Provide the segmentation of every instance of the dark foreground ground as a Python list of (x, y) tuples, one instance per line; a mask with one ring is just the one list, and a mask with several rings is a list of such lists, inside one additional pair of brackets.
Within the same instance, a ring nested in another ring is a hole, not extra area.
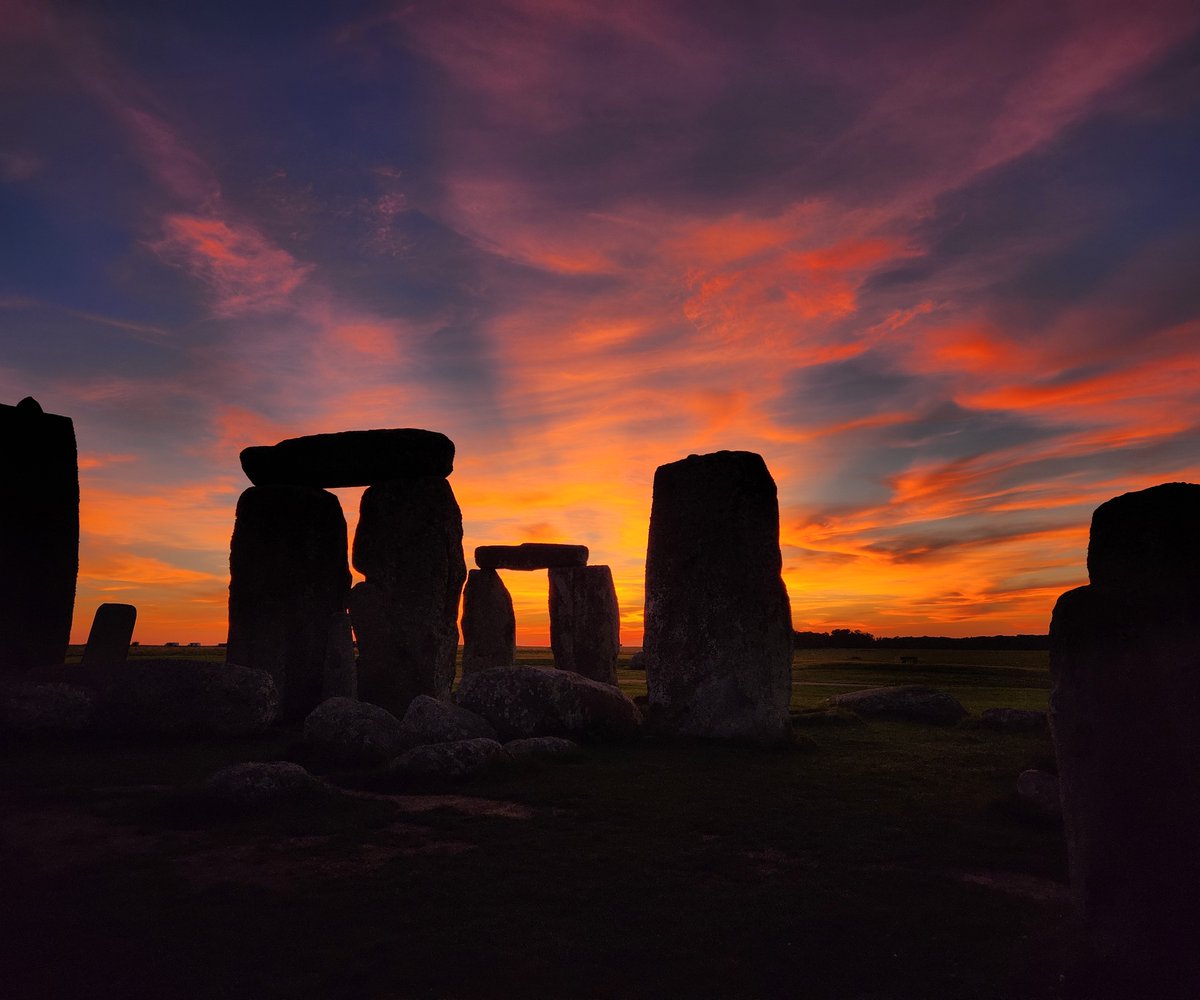
[[(7, 747), (0, 762), (3, 912), (0, 934), (0, 993), (9, 1000), (32, 998), (673, 998), (1051, 998), (1083, 995), (1066, 892), (1061, 830), (1023, 814), (1011, 791), (1021, 769), (1053, 765), (1048, 735), (874, 722), (803, 729), (815, 744), (783, 752), (685, 743), (588, 750), (580, 759), (514, 768), (444, 794), (323, 796), (260, 816), (215, 815), (197, 793), (202, 778), (227, 762), (280, 759), (295, 733), (236, 743), (176, 742), (133, 746), (101, 741)], [(988, 706), (1045, 707), (1048, 684), (1044, 653), (917, 652), (919, 665), (899, 667), (890, 651), (797, 653), (793, 706), (808, 708), (835, 691), (886, 683), (927, 682), (953, 692), (975, 713)], [(633, 695), (644, 689), (643, 675), (622, 670), (622, 684)]]

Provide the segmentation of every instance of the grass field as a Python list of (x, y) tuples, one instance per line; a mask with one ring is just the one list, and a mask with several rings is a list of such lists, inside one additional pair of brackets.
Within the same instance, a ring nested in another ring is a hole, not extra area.
[[(166, 742), (148, 748), (101, 741), (9, 747), (0, 762), (5, 834), (1, 981), (6, 997), (472, 998), (1043, 998), (1071, 996), (1075, 941), (1065, 893), (1065, 853), (1059, 828), (1024, 815), (1012, 795), (1018, 772), (1053, 760), (1047, 735), (873, 722), (804, 730), (814, 742), (786, 751), (650, 741), (631, 747), (590, 749), (578, 759), (499, 772), (445, 796), (333, 797), (254, 817), (216, 816), (202, 808), (196, 789), (206, 773), (228, 762), (285, 756), (294, 733), (235, 743)], [(927, 683), (954, 693), (974, 712), (990, 706), (1044, 707), (1049, 684), (1044, 654), (904, 650), (919, 663), (899, 665), (897, 651), (802, 651), (794, 669), (793, 709), (811, 708), (835, 691), (894, 683)], [(633, 696), (645, 691), (644, 674), (621, 668), (620, 685)], [(549, 666), (548, 651), (525, 649), (518, 661)]]

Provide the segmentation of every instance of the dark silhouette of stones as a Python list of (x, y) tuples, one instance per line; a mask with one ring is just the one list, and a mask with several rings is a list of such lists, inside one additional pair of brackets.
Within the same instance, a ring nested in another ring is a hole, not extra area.
[(1124, 592), (1135, 591), (1148, 595), (1163, 592), (1200, 594), (1200, 484), (1168, 483), (1113, 498), (1096, 509), (1092, 518), (1087, 558), (1091, 586), (1115, 588)]
[(353, 699), (357, 697), (357, 679), (356, 656), (349, 613), (337, 610), (331, 617), (324, 663), (322, 693), (323, 699), (342, 697)]
[(1048, 721), (1046, 712), (1001, 707), (982, 710), (980, 722), (981, 727), (1007, 732), (1021, 732), (1047, 730)]
[(269, 672), (282, 699), (282, 719), (291, 722), (300, 721), (322, 700), (329, 643), (338, 636), (330, 627), (335, 615), (346, 608), (350, 577), (346, 554), (346, 524), (337, 496), (319, 489), (300, 486), (264, 486), (248, 488), (239, 498), (230, 554), (229, 625), (226, 662)]
[(645, 671), (645, 656), (642, 651), (638, 651), (630, 657), (627, 665), (628, 669), (641, 671)]
[(35, 683), (12, 679), (0, 680), (0, 734), (20, 735), (82, 732), (92, 728), (97, 717), (93, 696), (81, 687), (64, 683)]
[(291, 799), (303, 798), (325, 788), (324, 783), (298, 764), (284, 761), (270, 762), (250, 762), (234, 764), (220, 769), (205, 779), (204, 790), (208, 797), (222, 805), (240, 807), (262, 807), (272, 805)]
[(18, 671), (63, 664), (70, 633), (78, 569), (79, 521), (79, 489), (76, 441), (72, 421), (68, 417), (45, 413), (31, 396), (14, 406), (0, 405), (0, 444), (10, 479), (0, 494), (0, 637), (0, 670)]
[(455, 694), (457, 704), (485, 718), (504, 741), (541, 736), (556, 736), (587, 743), (630, 740), (639, 737), (641, 715), (636, 705), (617, 688), (565, 671), (515, 666), (485, 670), (463, 678)]
[(367, 578), (352, 589), (349, 608), (359, 646), (358, 669), (359, 698), (383, 706), (401, 718), (415, 696), (447, 697), (454, 677), (458, 638), (458, 605), (467, 571), (463, 555), (461, 513), (448, 482), (442, 478), (414, 477), (373, 486), (364, 491), (353, 549), (354, 566)]
[(923, 685), (901, 685), (848, 692), (828, 699), (830, 705), (852, 711), (861, 716), (902, 719), (939, 725), (954, 725), (967, 715), (966, 709), (951, 695)]
[(515, 619), (511, 595), (496, 571), (491, 569), (473, 569), (468, 572), (463, 596), (462, 633), (463, 638), (462, 671), (464, 676), (481, 670), (499, 666), (512, 666), (515, 656)]
[(419, 783), (446, 781), (463, 781), (486, 773), (508, 759), (508, 755), (497, 740), (483, 738), (440, 743), (415, 747), (402, 754), (388, 767), (387, 779)]
[(1046, 819), (1061, 819), (1062, 813), (1060, 798), (1060, 784), (1057, 775), (1035, 769), (1027, 769), (1019, 775), (1016, 786), (1017, 797), (1036, 815)]
[(410, 704), (401, 722), (400, 733), (400, 743), (406, 747), (461, 741), (476, 738), (496, 739), (496, 731), (485, 719), (447, 700), (436, 699), (425, 695), (418, 695)]
[(379, 706), (345, 697), (331, 697), (319, 705), (305, 718), (303, 726), (303, 745), (307, 756), (326, 763), (355, 767), (369, 767), (390, 759), (402, 751), (401, 722), (391, 713)]
[(279, 698), (270, 674), (263, 670), (182, 658), (132, 659), (116, 676), (102, 708), (106, 725), (119, 731), (176, 735), (186, 734), (228, 736), (261, 734), (274, 722), (279, 712)]
[(96, 610), (81, 663), (81, 671), (101, 675), (120, 668), (125, 664), (136, 620), (137, 611), (134, 605), (116, 603), (102, 603)]
[(503, 745), (506, 752), (514, 759), (534, 757), (577, 756), (583, 752), (580, 745), (569, 739), (548, 736), (513, 740)]
[(726, 451), (687, 458), (656, 469), (647, 554), (644, 652), (652, 725), (666, 734), (747, 740), (763, 745), (788, 743), (792, 737), (788, 709), (791, 692), (792, 628), (788, 595), (781, 574), (777, 489), (762, 457), (754, 453)]
[(505, 569), (525, 571), (586, 565), (589, 553), (588, 547), (581, 545), (550, 543), (523, 543), (518, 545), (490, 545), (477, 547), (475, 551), (476, 565), (483, 569)]
[(619, 631), (619, 609), (611, 571), (608, 566), (598, 565), (549, 569), (549, 613), (551, 645), (556, 667), (611, 685), (617, 684), (616, 664), (620, 648)]
[(297, 485), (324, 488), (368, 486), (399, 478), (418, 476), (446, 477), (452, 472), (455, 449), (452, 441), (441, 433), (419, 429), (375, 429), (313, 435), (284, 440), (272, 446), (257, 446), (244, 449), (239, 457), (244, 471), (254, 485)]

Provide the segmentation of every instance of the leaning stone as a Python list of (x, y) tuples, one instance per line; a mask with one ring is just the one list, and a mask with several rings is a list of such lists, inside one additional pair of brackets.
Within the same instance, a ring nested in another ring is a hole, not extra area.
[(1047, 729), (1048, 720), (1045, 712), (1003, 707), (985, 709), (980, 715), (980, 724), (985, 728), (1008, 732), (1029, 731), (1038, 731)]
[(323, 787), (323, 783), (301, 766), (290, 762), (250, 762), (234, 764), (220, 769), (209, 776), (204, 783), (204, 790), (209, 797), (224, 805), (243, 807), (256, 807), (274, 804), (284, 800), (300, 798)]
[(57, 733), (80, 732), (93, 728), (96, 713), (93, 699), (86, 689), (63, 683), (32, 683), (20, 681), (0, 683), (0, 732), (21, 735), (40, 733)]
[(80, 666), (81, 672), (103, 675), (110, 671), (122, 668), (126, 661), (137, 615), (136, 606), (119, 603), (102, 603), (96, 610)]
[(528, 571), (561, 567), (581, 566), (586, 565), (589, 553), (588, 547), (581, 545), (550, 543), (523, 543), (519, 545), (490, 545), (477, 547), (475, 551), (476, 565), (483, 569), (504, 569)]
[(7, 479), (0, 493), (0, 672), (60, 665), (64, 662), (72, 619), (78, 568), (79, 520), (79, 489), (76, 441), (71, 418), (45, 413), (31, 396), (14, 406), (0, 405), (0, 443)]
[(241, 452), (241, 464), (248, 478), (256, 485), (293, 485), (326, 488), (368, 486), (399, 478), (418, 476), (446, 477), (453, 471), (454, 443), (443, 434), (427, 430), (406, 428), (349, 431), (314, 435), (284, 440), (272, 446), (248, 447)]
[(331, 637), (330, 623), (334, 615), (345, 610), (351, 580), (346, 555), (346, 524), (337, 496), (319, 489), (300, 486), (249, 487), (239, 498), (230, 552), (229, 618), (227, 662), (270, 672), (281, 698), (283, 720), (298, 723), (321, 701), (324, 686), (326, 658)]
[(629, 740), (640, 735), (641, 715), (636, 705), (616, 687), (604, 684), (564, 671), (518, 666), (490, 669), (463, 678), (455, 695), (455, 702), (486, 719), (505, 740), (543, 736), (556, 736), (587, 743)]
[(515, 658), (515, 619), (511, 595), (495, 569), (473, 569), (468, 572), (463, 596), (462, 629), (463, 642), (462, 663), (463, 676), (496, 666), (511, 666)]
[(619, 628), (619, 608), (611, 571), (606, 564), (549, 569), (549, 615), (551, 646), (556, 667), (611, 685), (617, 684), (616, 664), (620, 649)]
[(1059, 780), (1057, 775), (1034, 769), (1027, 769), (1020, 774), (1017, 781), (1016, 790), (1019, 799), (1038, 815), (1048, 819), (1061, 819), (1062, 815)]
[(557, 737), (535, 737), (531, 738), (513, 740), (504, 744), (504, 748), (512, 758), (543, 756), (562, 756), (577, 755), (581, 753), (582, 749), (578, 743), (568, 739)]
[(435, 699), (425, 695), (418, 695), (410, 704), (401, 722), (400, 729), (400, 744), (405, 747), (453, 742), (477, 738), (497, 739), (495, 730), (485, 719), (447, 700)]
[(468, 779), (486, 772), (508, 757), (500, 742), (484, 737), (465, 740), (414, 747), (397, 758), (388, 768), (387, 777), (420, 780), (446, 780), (455, 781)]
[(324, 661), (322, 693), (323, 700), (335, 697), (344, 697), (353, 699), (357, 697), (357, 679), (356, 656), (350, 618), (347, 612), (338, 610), (330, 617), (328, 639)]
[(400, 720), (379, 706), (345, 697), (333, 697), (319, 704), (303, 722), (303, 742), (305, 751), (317, 760), (343, 766), (364, 767), (376, 765), (395, 756), (402, 749)]
[(789, 599), (781, 574), (777, 488), (762, 458), (752, 452), (723, 452), (695, 456), (660, 467), (655, 473), (647, 555), (644, 651), (652, 725), (663, 733), (786, 745), (791, 740), (790, 718), (792, 634)]
[(1162, 592), (1200, 594), (1200, 485), (1187, 483), (1167, 483), (1111, 499), (1096, 509), (1092, 516), (1087, 561), (1090, 582), (1094, 586), (1150, 595)]
[(834, 696), (826, 700), (829, 705), (850, 710), (861, 716), (895, 718), (941, 725), (954, 725), (967, 715), (966, 709), (951, 695), (923, 685), (903, 685), (860, 690)]

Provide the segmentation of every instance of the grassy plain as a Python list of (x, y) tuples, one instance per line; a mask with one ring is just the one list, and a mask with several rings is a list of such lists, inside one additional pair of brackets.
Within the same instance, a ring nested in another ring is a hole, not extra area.
[[(857, 998), (1051, 998), (1070, 994), (1074, 941), (1065, 892), (1065, 856), (1060, 829), (1022, 814), (1012, 794), (1018, 772), (1052, 760), (1045, 733), (996, 733), (966, 725), (945, 730), (896, 721), (805, 728), (813, 743), (776, 751), (686, 742), (590, 749), (576, 759), (503, 770), (444, 796), (328, 797), (255, 816), (214, 815), (196, 793), (203, 776), (227, 762), (285, 757), (294, 732), (233, 743), (165, 742), (149, 747), (102, 741), (11, 746), (0, 759), (5, 838), (0, 978), (8, 998), (78, 996), (249, 998)], [(919, 663), (899, 665), (899, 651), (823, 651), (796, 654), (792, 708), (809, 709), (834, 692), (893, 683), (927, 683), (951, 691), (975, 712), (990, 706), (1044, 707), (1049, 681), (1043, 654), (904, 650)], [(645, 692), (644, 674), (621, 667), (620, 684), (631, 696)], [(548, 651), (521, 650), (519, 661), (549, 666)]]

